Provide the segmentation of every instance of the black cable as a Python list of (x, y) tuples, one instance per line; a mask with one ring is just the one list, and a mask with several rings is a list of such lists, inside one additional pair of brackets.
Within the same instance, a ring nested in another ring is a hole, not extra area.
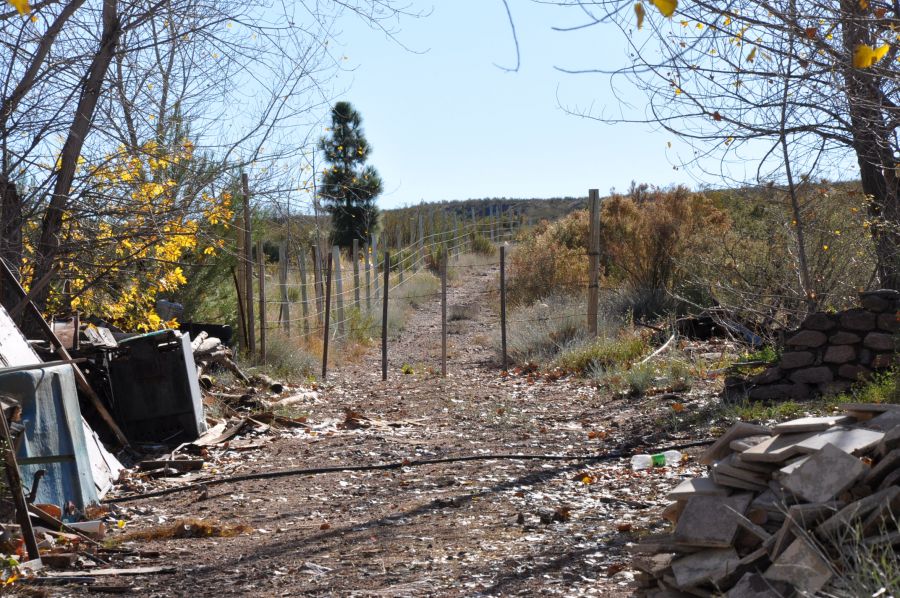
[[(167, 495), (184, 491), (229, 483), (261, 479), (346, 472), (379, 471), (448, 463), (490, 460), (505, 460), (592, 461), (607, 461), (627, 456), (637, 444), (634, 444), (598, 455), (554, 455), (532, 454), (498, 454), (474, 455), (418, 460), (406, 460), (384, 464), (339, 466), (281, 470), (238, 475), (221, 478), (215, 478), (142, 494), (131, 495), (103, 500), (107, 503), (118, 503)], [(707, 439), (682, 444), (650, 449), (650, 453), (658, 453), (670, 450), (679, 450), (712, 444), (717, 439)]]

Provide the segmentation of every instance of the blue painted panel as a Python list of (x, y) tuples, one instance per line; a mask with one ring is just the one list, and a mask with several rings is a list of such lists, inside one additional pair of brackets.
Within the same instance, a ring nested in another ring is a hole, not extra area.
[(17, 454), (22, 480), (28, 491), (37, 470), (45, 469), (48, 473), (40, 482), (36, 502), (57, 504), (62, 507), (71, 499), (80, 509), (98, 501), (85, 439), (74, 376), (70, 365), (64, 365), (37, 370), (0, 374), (0, 393), (16, 399), (22, 407), (21, 422), (24, 426), (23, 440)]

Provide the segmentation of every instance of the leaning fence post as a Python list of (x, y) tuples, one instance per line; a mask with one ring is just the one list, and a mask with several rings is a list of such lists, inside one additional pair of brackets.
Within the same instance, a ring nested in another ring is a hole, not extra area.
[(500, 295), (501, 343), (502, 359), (503, 371), (508, 370), (507, 339), (506, 304), (506, 291), (505, 268), (505, 245), (500, 245)]
[(40, 559), (40, 553), (28, 509), (22, 485), (21, 476), (15, 454), (15, 446), (8, 425), (5, 413), (0, 410), (0, 432), (5, 445), (3, 449), (3, 456), (6, 467), (6, 473), (9, 490), (12, 495), (17, 520), (18, 520), (29, 559)]
[(257, 247), (259, 299), (260, 342), (260, 363), (266, 363), (266, 338), (267, 318), (265, 286), (265, 257), (262, 240), (257, 240)]
[(245, 303), (241, 289), (241, 283), (236, 269), (232, 266), (231, 270), (237, 295), (237, 304), (241, 337), (244, 347), (242, 347), (246, 350), (248, 335), (248, 330), (245, 312)]
[(442, 347), (441, 367), (442, 377), (447, 377), (447, 274), (448, 256), (446, 250), (442, 253), (441, 274), (441, 325)]
[(590, 262), (590, 274), (588, 298), (588, 332), (593, 336), (597, 335), (598, 304), (599, 300), (598, 286), (599, 272), (599, 190), (590, 188), (589, 193), (590, 208), (589, 241), (588, 253)]
[(331, 288), (332, 270), (332, 255), (330, 252), (327, 257), (327, 265), (325, 275), (325, 286), (323, 339), (322, 368), (322, 380), (325, 381), (327, 377), (327, 368), (328, 356), (330, 317)]
[(384, 259), (384, 269), (383, 297), (382, 312), (382, 380), (387, 380), (388, 359), (387, 338), (388, 316), (389, 285), (390, 263), (390, 253), (385, 250)]

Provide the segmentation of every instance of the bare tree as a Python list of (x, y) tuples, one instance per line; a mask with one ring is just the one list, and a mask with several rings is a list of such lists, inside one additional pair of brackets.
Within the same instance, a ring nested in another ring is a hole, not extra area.
[[(895, 131), (900, 113), (900, 80), (894, 31), (900, 18), (897, 5), (880, 0), (799, 0), (655, 3), (672, 13), (667, 19), (648, 3), (614, 0), (550, 2), (581, 13), (585, 21), (568, 29), (618, 28), (628, 52), (628, 63), (562, 69), (569, 72), (607, 75), (616, 90), (624, 83), (643, 92), (649, 100), (646, 108), (623, 114), (584, 114), (610, 122), (654, 122), (691, 144), (694, 152), (683, 161), (703, 168), (711, 157), (719, 157), (717, 175), (731, 181), (786, 182), (785, 165), (791, 166), (794, 182), (785, 185), (796, 193), (803, 183), (823, 174), (858, 173), (866, 200), (876, 257), (877, 283), (888, 288), (900, 289), (900, 199), (896, 171), (900, 147)], [(811, 276), (804, 276), (806, 291), (812, 290)], [(746, 172), (748, 163), (756, 164), (755, 172)]]
[[(0, 14), (0, 215), (2, 238), (0, 256), (16, 268), (28, 260), (27, 275), (35, 280), (49, 274), (55, 265), (103, 263), (104, 269), (93, 273), (99, 282), (119, 276), (130, 256), (120, 251), (116, 260), (101, 259), (96, 234), (100, 227), (116, 230), (106, 241), (129, 239), (140, 245), (159, 242), (169, 212), (196, 221), (204, 198), (222, 191), (242, 167), (254, 172), (261, 190), (283, 192), (306, 147), (298, 139), (311, 139), (309, 129), (319, 122), (333, 98), (328, 82), (340, 66), (340, 58), (332, 53), (339, 20), (349, 13), (392, 35), (400, 16), (417, 14), (406, 5), (389, 0), (365, 0), (284, 3), (280, 9), (262, 0), (156, 0), (144, 3), (115, 0), (74, 0), (35, 4), (30, 19), (11, 12)], [(155, 182), (161, 175), (178, 185), (162, 215), (158, 206), (146, 206), (144, 218), (125, 218), (142, 212), (129, 202), (129, 187)], [(125, 157), (135, 160), (135, 175), (114, 185), (98, 181), (97, 173)], [(158, 162), (167, 154), (180, 157), (178, 166), (143, 169), (140, 162)], [(43, 306), (52, 286), (36, 296)], [(68, 223), (78, 221), (78, 235)]]

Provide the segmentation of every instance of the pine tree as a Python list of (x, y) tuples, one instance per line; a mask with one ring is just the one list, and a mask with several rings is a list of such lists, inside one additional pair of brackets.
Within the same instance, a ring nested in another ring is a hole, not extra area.
[(332, 219), (332, 243), (342, 247), (350, 246), (355, 238), (364, 243), (377, 228), (379, 212), (375, 200), (382, 190), (382, 181), (376, 170), (365, 163), (371, 151), (371, 147), (363, 134), (361, 117), (349, 102), (337, 102), (332, 109), (330, 136), (319, 139), (319, 148), (324, 153), (327, 165), (323, 173), (322, 184), (319, 194)]

